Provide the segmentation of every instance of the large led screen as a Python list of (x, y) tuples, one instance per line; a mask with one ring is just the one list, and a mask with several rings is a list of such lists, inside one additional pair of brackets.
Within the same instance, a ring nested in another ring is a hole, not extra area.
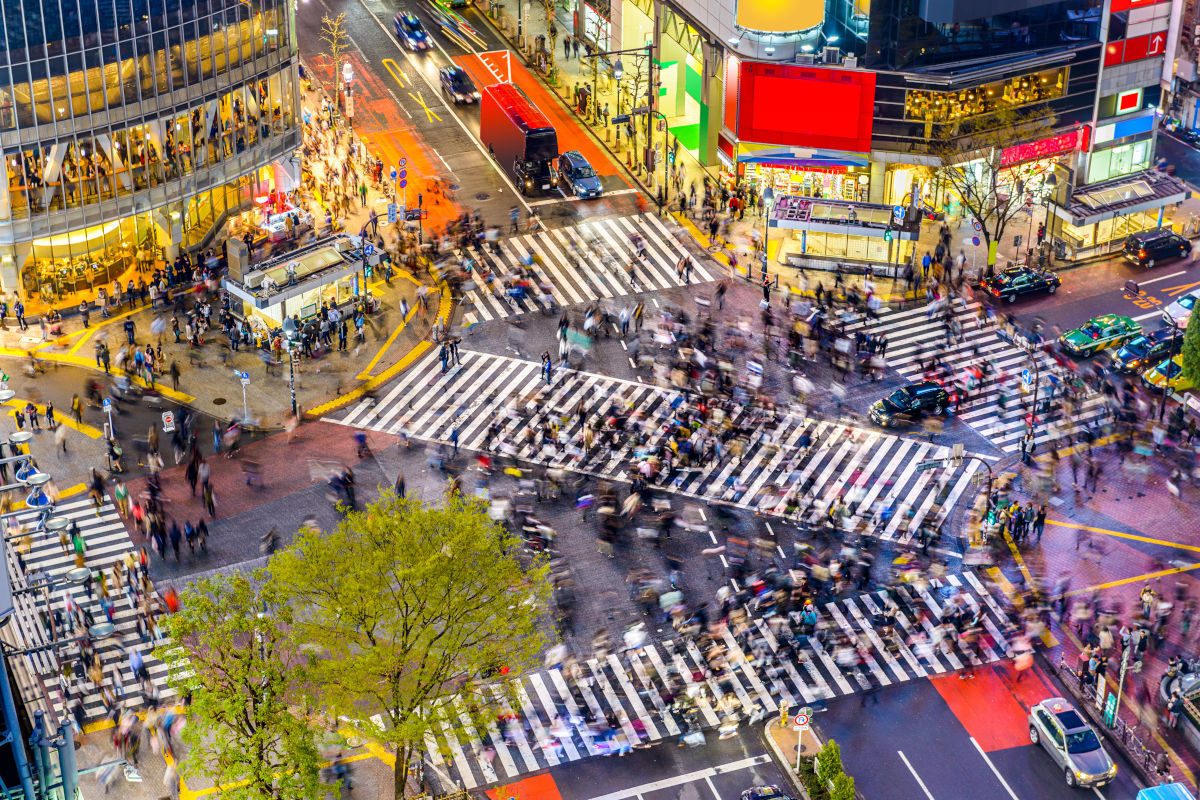
[(740, 68), (737, 135), (740, 141), (863, 152), (870, 150), (874, 105), (875, 76), (873, 72), (744, 62)]
[(824, 22), (825, 4), (824, 0), (737, 0), (736, 9), (736, 27), (754, 31), (778, 33), (806, 30)]

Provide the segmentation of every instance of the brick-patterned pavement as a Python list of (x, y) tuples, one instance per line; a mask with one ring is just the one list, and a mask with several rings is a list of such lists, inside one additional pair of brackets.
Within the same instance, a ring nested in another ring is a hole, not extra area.
[[(1085, 466), (1078, 469), (1079, 489), (1075, 488), (1070, 458), (1061, 459), (1056, 476), (1061, 490), (1051, 495), (1046, 528), (1040, 542), (1032, 539), (1020, 553), (1037, 586), (1052, 595), (1059, 580), (1066, 579), (1067, 613), (1053, 627), (1059, 643), (1048, 655), (1056, 662), (1062, 657), (1074, 669), (1084, 640), (1092, 633), (1091, 618), (1080, 628), (1072, 619), (1073, 604), (1095, 599), (1102, 608), (1115, 612), (1114, 637), (1122, 625), (1141, 618), (1140, 592), (1148, 584), (1157, 595), (1174, 603), (1162, 646), (1151, 644), (1140, 673), (1128, 672), (1122, 717), (1132, 724), (1139, 720), (1138, 697), (1153, 697), (1152, 711), (1141, 710), (1142, 728), (1138, 731), (1151, 747), (1168, 745), (1174, 754), (1174, 774), (1195, 786), (1200, 769), (1200, 759), (1176, 732), (1165, 727), (1165, 716), (1157, 702), (1158, 684), (1171, 655), (1195, 656), (1200, 650), (1195, 623), (1186, 638), (1181, 631), (1181, 612), (1184, 597), (1200, 598), (1200, 489), (1184, 485), (1180, 499), (1166, 489), (1170, 466), (1165, 458), (1130, 456), (1123, 462), (1114, 444), (1092, 450), (1092, 456), (1103, 470), (1093, 486), (1084, 488)], [(1119, 636), (1109, 662), (1110, 692), (1115, 690), (1120, 664)], [(1013, 497), (1023, 502), (1032, 496), (1032, 481), (1026, 472), (1019, 480)], [(1020, 577), (1016, 564), (1003, 570), (1015, 582)]]

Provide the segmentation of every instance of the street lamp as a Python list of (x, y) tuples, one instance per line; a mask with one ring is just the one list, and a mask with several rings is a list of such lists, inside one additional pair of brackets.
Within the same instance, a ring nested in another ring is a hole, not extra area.
[(1170, 393), (1171, 370), (1174, 364), (1173, 360), (1175, 356), (1175, 344), (1178, 337), (1179, 329), (1175, 322), (1174, 318), (1168, 314), (1167, 321), (1172, 331), (1167, 359), (1165, 363), (1166, 368), (1158, 416), (1158, 421), (1161, 423), (1165, 415), (1165, 408), (1167, 397)]
[(769, 233), (771, 213), (771, 209), (775, 198), (775, 194), (772, 186), (769, 183), (764, 190), (762, 196), (765, 206), (764, 233), (764, 247), (761, 262), (761, 271), (763, 279), (767, 277), (767, 267), (769, 255)]

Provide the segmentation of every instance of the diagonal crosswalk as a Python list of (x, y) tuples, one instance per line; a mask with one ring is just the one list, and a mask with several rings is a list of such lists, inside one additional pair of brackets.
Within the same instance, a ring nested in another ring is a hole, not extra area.
[[(568, 305), (685, 285), (685, 280), (677, 276), (675, 266), (687, 250), (656, 216), (647, 215), (643, 217), (611, 217), (588, 220), (572, 226), (507, 237), (500, 245), (499, 256), (489, 251), (481, 257), (488, 268), (502, 278), (519, 271), (534, 253), (540, 257), (540, 262), (531, 266), (541, 283), (549, 284), (558, 303)], [(521, 299), (498, 290), (494, 292), (482, 285), (464, 294), (464, 321), (468, 324), (496, 319), (537, 309), (536, 288)], [(633, 258), (634, 249), (630, 239), (636, 233), (645, 241), (645, 258), (638, 263), (632, 284), (624, 268)], [(695, 260), (691, 278), (692, 283), (708, 282), (718, 276)], [(601, 255), (606, 252), (615, 257), (607, 263)], [(593, 248), (586, 245), (594, 241), (600, 246)]]
[[(666, 486), (677, 494), (707, 500), (720, 500), (745, 508), (778, 515), (792, 512), (808, 498), (817, 498), (812, 508), (822, 512), (839, 496), (848, 507), (850, 525), (862, 518), (879, 522), (882, 538), (907, 541), (924, 521), (937, 526), (967, 488), (980, 464), (970, 459), (960, 467), (918, 472), (921, 460), (948, 458), (951, 449), (931, 442), (789, 413), (757, 419), (746, 406), (739, 406), (731, 423), (744, 431), (745, 447), (740, 458), (730, 454), (675, 469)], [(630, 436), (608, 451), (597, 448), (585, 457), (577, 446), (582, 437), (582, 420), (576, 411), (581, 400), (596, 413), (601, 402), (612, 402), (645, 419), (664, 422), (686, 398), (676, 390), (579, 371), (561, 370), (547, 386), (537, 363), (500, 355), (462, 351), (462, 364), (442, 373), (438, 356), (433, 351), (412, 365), (381, 399), (361, 402), (338, 420), (344, 424), (431, 441), (449, 442), (456, 431), (459, 446), (469, 450), (490, 450), (497, 444), (489, 428), (498, 420), (506, 424), (504, 436), (520, 458), (618, 480), (626, 480), (646, 447)], [(540, 444), (531, 434), (537, 419), (527, 411), (527, 399), (544, 390), (543, 410), (558, 419), (566, 446)]]
[[(753, 618), (736, 634), (723, 626), (701, 650), (697, 639), (670, 639), (614, 654), (579, 659), (576, 667), (541, 669), (519, 677), (508, 696), (519, 698), (518, 708), (501, 700), (502, 719), (480, 730), (451, 698), (438, 707), (442, 733), (427, 738), (427, 758), (447, 784), (459, 783), (468, 790), (511, 779), (545, 768), (619, 750), (606, 725), (590, 726), (589, 721), (611, 719), (630, 744), (648, 744), (682, 735), (691, 726), (676, 699), (686, 694), (694, 703), (693, 723), (700, 728), (716, 728), (731, 710), (742, 720), (776, 712), (785, 700), (792, 710), (819, 701), (958, 671), (971, 664), (989, 664), (1007, 657), (1009, 621), (978, 576), (970, 570), (946, 577), (940, 585), (903, 588), (899, 603), (885, 590), (866, 592), (819, 604), (820, 631), (810, 636), (781, 616)], [(970, 654), (952, 645), (938, 626), (950, 605), (962, 606), (967, 616), (977, 615), (986, 634), (976, 651)]]
[[(86, 586), (67, 581), (67, 573), (76, 568), (74, 554), (65, 552), (56, 531), (36, 531), (37, 512), (20, 512), (15, 516), (28, 533), (6, 540), (5, 555), (12, 580), (16, 607), (12, 628), (22, 650), (33, 650), (23, 655), (30, 673), (40, 677), (59, 715), (68, 717), (66, 691), (82, 700), (85, 718), (96, 721), (105, 715), (102, 692), (87, 676), (61, 679), (62, 667), (79, 661), (78, 639), (86, 631), (72, 626), (65, 610), (68, 596), (77, 607), (86, 609), (96, 623), (108, 619), (101, 605), (99, 586), (93, 583), (90, 595)], [(160, 643), (137, 633), (138, 604), (128, 590), (117, 593), (112, 580), (112, 566), (136, 549), (114, 505), (107, 498), (97, 513), (90, 499), (58, 503), (52, 519), (65, 519), (76, 523), (85, 543), (84, 564), (93, 574), (99, 570), (107, 574), (109, 594), (113, 604), (114, 633), (92, 641), (103, 665), (103, 683), (121, 703), (141, 709), (146, 700), (129, 664), (129, 650), (139, 649), (160, 698), (167, 699), (175, 693), (167, 686), (165, 665), (151, 654)], [(62, 625), (52, 633), (54, 610), (61, 612)], [(38, 610), (49, 609), (49, 616), (44, 620)]]
[[(1026, 368), (1033, 374), (1033, 359), (1037, 360), (1041, 383), (1040, 398), (1046, 398), (1050, 389), (1050, 375), (1057, 379), (1060, 372), (1051, 358), (1041, 351), (1030, 353), (998, 335), (997, 329), (986, 323), (981, 325), (978, 313), (979, 303), (971, 303), (965, 306), (955, 305), (955, 319), (963, 332), (946, 350), (946, 330), (939, 314), (929, 318), (929, 306), (884, 313), (879, 321), (865, 324), (871, 334), (886, 333), (888, 343), (885, 360), (889, 366), (911, 381), (921, 380), (927, 359), (938, 352), (955, 376), (963, 377), (971, 366), (987, 362), (992, 371), (982, 392), (973, 391), (969, 400), (963, 403), (956, 416), (1004, 452), (1015, 452), (1026, 429), (1020, 401), (1023, 392), (1032, 402), (1032, 391), (1025, 392), (1021, 375)], [(1040, 415), (1034, 441), (1041, 444), (1053, 438), (1057, 427), (1068, 423), (1080, 427), (1108, 413), (1103, 395), (1094, 394), (1085, 398), (1077, 412), (1068, 420), (1061, 405), (1054, 403), (1049, 414)], [(1006, 397), (1006, 408), (1001, 408), (997, 381), (1002, 374), (1008, 376), (1002, 387)]]

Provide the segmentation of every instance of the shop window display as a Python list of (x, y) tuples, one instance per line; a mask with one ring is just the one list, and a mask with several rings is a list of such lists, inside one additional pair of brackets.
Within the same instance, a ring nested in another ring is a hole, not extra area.
[(958, 121), (988, 114), (1003, 108), (1015, 108), (1049, 101), (1062, 97), (1066, 91), (1067, 69), (1063, 68), (1024, 76), (954, 92), (939, 92), (923, 90), (909, 90), (906, 95), (905, 119), (938, 123)]

